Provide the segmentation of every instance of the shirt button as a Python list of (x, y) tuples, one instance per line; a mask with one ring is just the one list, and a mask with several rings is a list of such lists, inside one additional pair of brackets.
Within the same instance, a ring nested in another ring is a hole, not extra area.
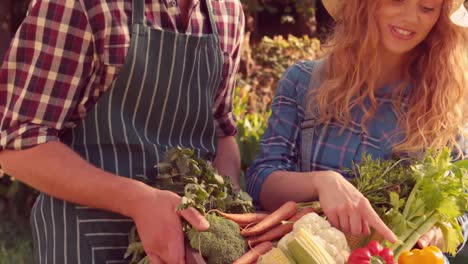
[(169, 6), (172, 7), (176, 7), (177, 5), (177, 1), (175, 0), (170, 0), (169, 2)]

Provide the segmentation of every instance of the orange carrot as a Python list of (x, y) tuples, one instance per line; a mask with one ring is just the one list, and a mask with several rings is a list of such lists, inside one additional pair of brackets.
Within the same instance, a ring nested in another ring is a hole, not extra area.
[(288, 221), (294, 222), (298, 220), (307, 214), (314, 212), (316, 212), (316, 209), (312, 207), (305, 207), (300, 209), (299, 209), (297, 213), (295, 215), (288, 219)]
[(257, 224), (259, 222), (254, 222), (250, 223), (244, 223), (238, 224), (241, 229), (245, 229), (253, 226)]
[(298, 220), (303, 216), (307, 214), (316, 211), (312, 208), (304, 208), (296, 213), (295, 215), (288, 219), (288, 223), (285, 223), (277, 226), (273, 228), (258, 236), (248, 239), (248, 243), (250, 246), (254, 246), (260, 243), (267, 241), (272, 241), (280, 238), (292, 231), (294, 222)]
[(273, 248), (273, 244), (271, 242), (267, 241), (260, 244), (252, 248), (243, 255), (240, 258), (233, 262), (233, 264), (247, 264), (256, 263), (256, 262), (260, 256), (266, 253), (272, 249)]
[(239, 224), (240, 225), (245, 224), (249, 224), (255, 222), (259, 222), (268, 216), (268, 214), (266, 213), (254, 213), (236, 214), (226, 213), (216, 210), (219, 214), (225, 218), (233, 221)]
[(254, 226), (250, 228), (245, 229), (241, 231), (241, 235), (246, 236), (250, 236), (257, 235), (266, 231), (281, 223), (281, 221), (286, 220), (292, 216), (296, 213), (298, 208), (296, 203), (292, 201), (288, 201), (279, 208), (269, 215), (264, 219)]

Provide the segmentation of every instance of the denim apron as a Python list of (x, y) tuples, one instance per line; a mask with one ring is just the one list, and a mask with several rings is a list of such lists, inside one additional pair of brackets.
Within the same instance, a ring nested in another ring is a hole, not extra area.
[[(198, 155), (206, 159), (213, 159), (216, 148), (216, 132), (212, 111), (215, 94), (222, 78), (223, 58), (217, 30), (209, 0), (202, 1), (206, 8), (212, 34), (197, 36), (150, 28), (145, 23), (144, 0), (133, 0), (132, 16), (131, 42), (125, 62), (112, 86), (101, 96), (96, 105), (76, 127), (65, 133), (60, 139), (92, 164), (107, 171), (123, 177), (136, 178), (140, 175), (151, 177), (156, 174), (154, 164), (162, 160), (166, 151), (171, 148), (177, 146), (194, 149)], [(41, 193), (32, 208), (31, 223), (33, 234), (35, 260), (39, 264), (108, 264), (129, 263), (123, 257), (128, 245), (128, 236), (131, 228), (134, 224), (131, 219), (118, 214), (70, 203)]]

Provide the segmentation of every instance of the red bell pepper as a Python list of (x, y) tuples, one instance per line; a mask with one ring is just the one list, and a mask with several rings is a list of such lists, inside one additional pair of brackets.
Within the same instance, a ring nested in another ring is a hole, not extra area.
[(394, 256), (392, 251), (388, 248), (384, 248), (379, 242), (375, 241), (370, 241), (365, 247), (354, 250), (351, 254), (348, 259), (348, 264), (394, 264)]

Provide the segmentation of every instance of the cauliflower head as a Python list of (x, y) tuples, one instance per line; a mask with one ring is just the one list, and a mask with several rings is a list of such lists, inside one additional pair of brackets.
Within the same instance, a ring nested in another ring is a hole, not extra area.
[(294, 230), (298, 230), (302, 227), (309, 231), (310, 233), (315, 235), (318, 231), (325, 229), (327, 229), (331, 227), (330, 223), (317, 214), (315, 213), (309, 213), (300, 218), (299, 220), (294, 223)]
[(329, 222), (317, 214), (315, 213), (309, 213), (304, 216), (300, 219), (294, 223), (293, 230), (290, 234), (283, 237), (284, 241), (278, 243), (285, 246), (290, 239), (288, 235), (293, 234), (302, 228), (313, 234), (315, 240), (320, 243), (323, 247), (338, 264), (344, 264), (347, 260), (350, 253), (350, 250), (345, 236), (342, 232), (331, 226)]

